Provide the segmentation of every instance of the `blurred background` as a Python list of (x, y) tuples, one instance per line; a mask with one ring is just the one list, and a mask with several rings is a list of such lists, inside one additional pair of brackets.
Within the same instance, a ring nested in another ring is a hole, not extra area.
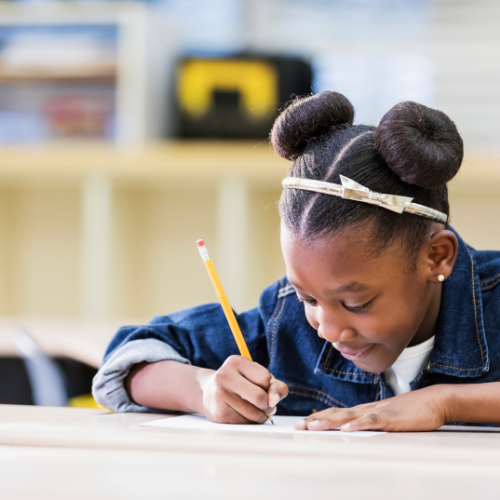
[[(466, 145), (466, 159), (458, 178), (451, 183), (452, 223), (473, 247), (500, 249), (500, 72), (500, 4), (494, 0), (166, 0), (142, 1), (0, 1), (0, 381), (0, 403), (64, 404), (70, 398), (88, 393), (91, 379), (117, 326), (145, 322), (153, 316), (216, 299), (194, 243), (204, 237), (233, 307), (238, 311), (255, 306), (261, 290), (285, 272), (279, 248), (279, 221), (276, 205), (287, 164), (271, 151), (267, 136), (278, 110), (293, 96), (329, 89), (344, 92), (356, 108), (356, 122), (376, 125), (388, 109), (401, 100), (414, 100), (445, 111), (456, 123)], [(52, 381), (39, 388), (35, 380)]]

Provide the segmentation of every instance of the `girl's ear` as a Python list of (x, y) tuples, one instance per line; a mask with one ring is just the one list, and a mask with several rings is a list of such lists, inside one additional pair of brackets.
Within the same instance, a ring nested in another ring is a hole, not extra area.
[(447, 279), (451, 273), (458, 254), (458, 242), (457, 238), (453, 232), (449, 230), (441, 230), (432, 234), (429, 241), (425, 246), (425, 257), (429, 272), (429, 281), (438, 283)]

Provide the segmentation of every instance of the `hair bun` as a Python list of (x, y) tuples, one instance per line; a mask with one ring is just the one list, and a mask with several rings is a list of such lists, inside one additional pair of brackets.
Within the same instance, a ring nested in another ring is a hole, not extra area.
[(334, 126), (343, 125), (352, 125), (354, 117), (354, 110), (352, 105), (346, 97), (339, 93), (331, 91), (324, 91), (314, 95), (303, 98), (297, 98), (279, 115), (274, 124), (270, 136), (271, 142), (276, 152), (282, 157), (289, 160), (295, 160), (303, 153), (310, 139), (321, 136)]
[(395, 106), (384, 115), (375, 133), (375, 144), (381, 155), (389, 166), (404, 182), (426, 188), (437, 188), (443, 186), (457, 174), (463, 159), (463, 142), (453, 121), (444, 113), (414, 102), (401, 102)]

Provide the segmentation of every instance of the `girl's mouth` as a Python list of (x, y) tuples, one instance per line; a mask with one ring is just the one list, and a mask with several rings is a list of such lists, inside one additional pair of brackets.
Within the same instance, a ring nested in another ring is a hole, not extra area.
[(335, 342), (334, 346), (340, 353), (343, 357), (349, 360), (359, 360), (363, 359), (368, 356), (371, 352), (375, 345), (374, 344), (362, 350), (358, 351), (351, 351), (347, 349), (343, 346), (339, 346), (339, 344)]

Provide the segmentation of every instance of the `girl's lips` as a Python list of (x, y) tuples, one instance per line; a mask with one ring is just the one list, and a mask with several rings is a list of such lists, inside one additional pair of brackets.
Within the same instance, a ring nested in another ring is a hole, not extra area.
[(372, 345), (360, 351), (348, 351), (344, 350), (338, 346), (334, 345), (334, 346), (340, 353), (343, 357), (349, 360), (359, 360), (364, 358), (369, 355), (375, 344), (372, 344)]

